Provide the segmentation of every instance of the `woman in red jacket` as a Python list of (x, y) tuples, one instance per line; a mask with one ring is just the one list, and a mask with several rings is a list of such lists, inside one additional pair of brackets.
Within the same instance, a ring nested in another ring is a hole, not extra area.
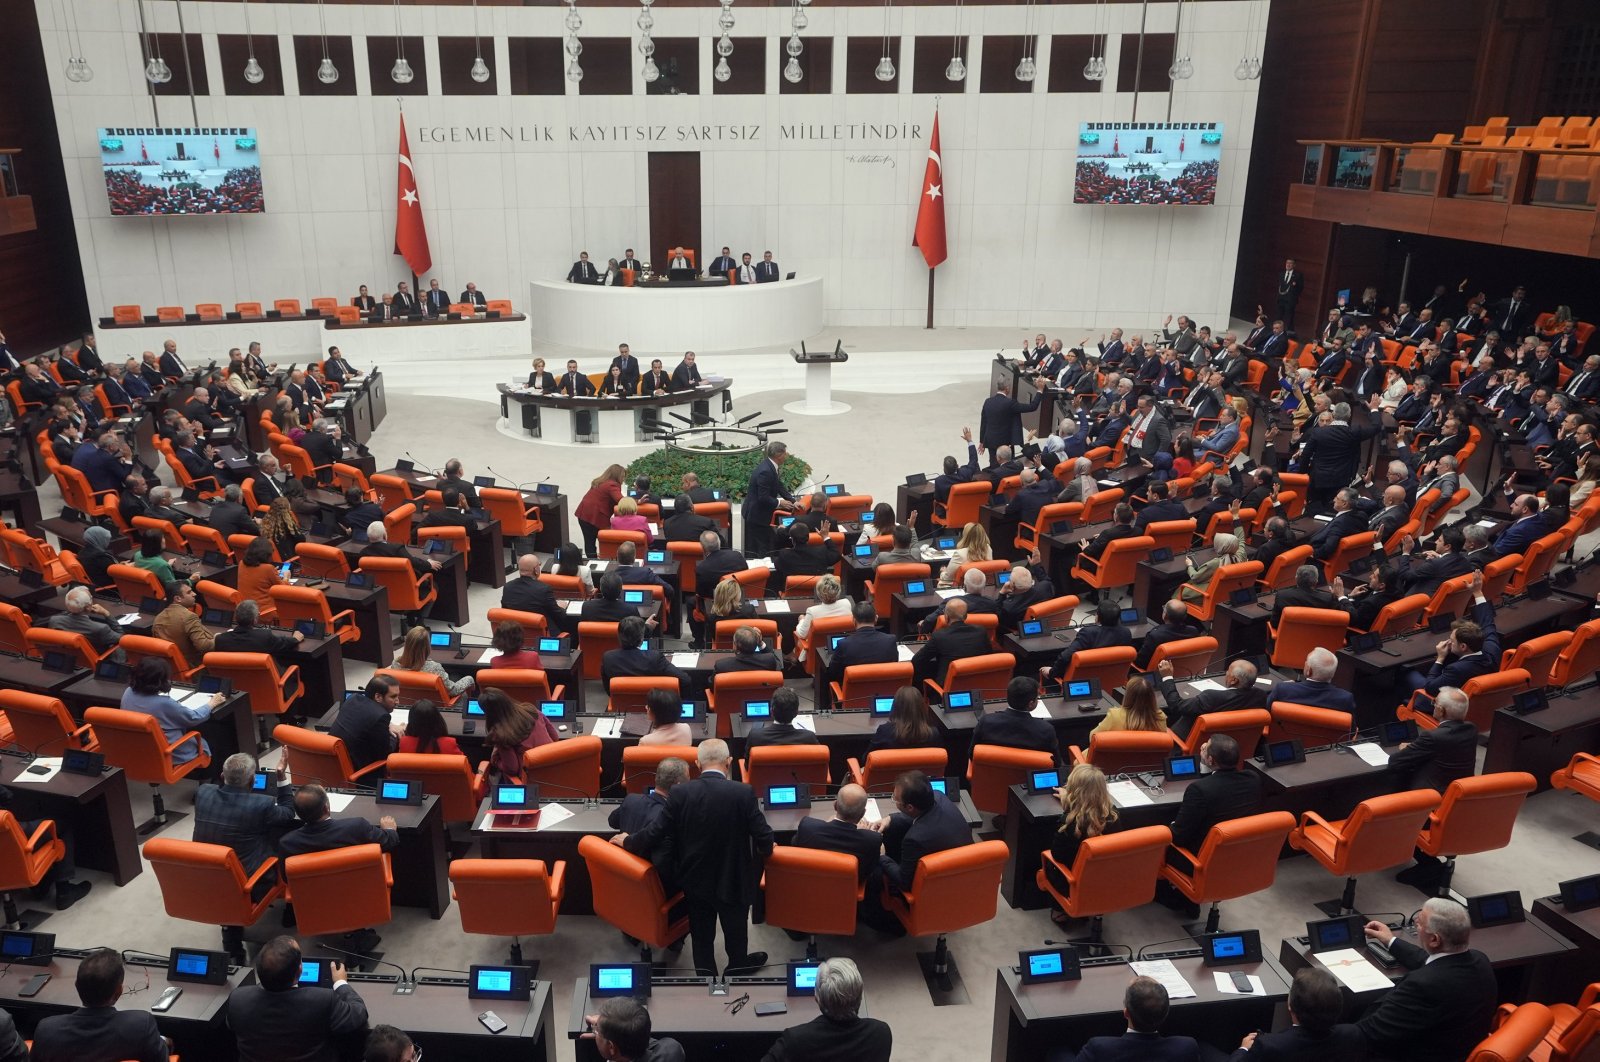
[(591, 486), (578, 505), (575, 515), (584, 535), (586, 553), (591, 558), (596, 556), (598, 549), (598, 532), (601, 527), (610, 528), (610, 520), (616, 505), (622, 496), (623, 486), (626, 470), (622, 465), (613, 464), (592, 481)]

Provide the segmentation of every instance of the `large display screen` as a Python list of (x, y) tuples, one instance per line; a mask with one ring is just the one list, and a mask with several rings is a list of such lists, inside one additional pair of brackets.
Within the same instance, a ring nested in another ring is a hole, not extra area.
[(1080, 123), (1073, 202), (1080, 204), (1135, 205), (1209, 205), (1215, 202), (1222, 138), (1222, 123), (1096, 123)]
[(253, 213), (265, 212), (256, 131), (249, 128), (108, 128), (99, 130), (99, 148), (112, 216), (202, 215)]

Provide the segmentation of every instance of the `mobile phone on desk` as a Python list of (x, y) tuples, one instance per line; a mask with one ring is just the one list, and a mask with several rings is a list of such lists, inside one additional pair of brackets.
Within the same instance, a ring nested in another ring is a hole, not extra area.
[(52, 975), (46, 973), (33, 975), (19, 990), (18, 995), (25, 998), (37, 995), (50, 980)]
[(151, 1006), (153, 1012), (161, 1013), (169, 1010), (181, 995), (183, 990), (176, 986), (168, 986)]
[(506, 1030), (510, 1026), (491, 1010), (481, 1013), (478, 1017), (479, 1022), (494, 1035)]

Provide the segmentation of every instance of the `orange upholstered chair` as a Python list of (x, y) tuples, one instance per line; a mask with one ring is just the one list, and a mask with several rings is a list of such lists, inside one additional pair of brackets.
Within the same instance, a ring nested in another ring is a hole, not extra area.
[(1254, 755), (1258, 744), (1271, 724), (1271, 715), (1266, 709), (1242, 709), (1207, 713), (1197, 717), (1187, 739), (1171, 738), (1187, 754), (1195, 756), (1210, 737), (1220, 733), (1232, 737), (1238, 742), (1241, 761)]
[(475, 773), (466, 756), (461, 754), (396, 753), (386, 757), (386, 778), (391, 780), (414, 781), (419, 783), (424, 793), (438, 797), (445, 823), (473, 821), (487, 789), (486, 778), (490, 760), (485, 759)]
[(1497, 850), (1509, 845), (1513, 828), (1527, 797), (1538, 786), (1534, 776), (1525, 772), (1500, 772), (1456, 779), (1447, 786), (1442, 801), (1429, 816), (1416, 841), (1416, 847), (1424, 853), (1445, 859), (1444, 871), (1438, 887), (1440, 896), (1448, 894), (1457, 856)]
[[(1153, 900), (1167, 849), (1172, 839), (1169, 827), (1157, 825), (1117, 831), (1083, 840), (1072, 866), (1064, 866), (1047, 850), (1042, 853), (1043, 864), (1035, 876), (1039, 888), (1049, 894), (1069, 917), (1093, 919), (1088, 943), (1097, 944), (1103, 940), (1103, 919), (1105, 915), (1141, 906)], [(1052, 867), (1068, 882), (1069, 888), (1065, 896), (1057, 889), (1045, 868)]]
[(1442, 797), (1432, 789), (1420, 789), (1375, 797), (1361, 802), (1346, 819), (1330, 821), (1313, 811), (1303, 812), (1299, 825), (1288, 835), (1289, 846), (1307, 853), (1332, 874), (1345, 876), (1346, 883), (1342, 899), (1316, 905), (1331, 917), (1354, 911), (1357, 876), (1403, 864), (1411, 858), (1420, 830)]
[(1178, 848), (1194, 868), (1187, 873), (1175, 866), (1163, 864), (1160, 874), (1193, 904), (1210, 904), (1204, 931), (1212, 934), (1219, 928), (1220, 902), (1263, 891), (1272, 887), (1281, 850), (1290, 831), (1295, 825), (1294, 816), (1287, 812), (1271, 812), (1221, 821), (1210, 828), (1198, 854)]
[(1279, 701), (1272, 704), (1270, 709), (1271, 723), (1268, 736), (1271, 741), (1298, 739), (1307, 747), (1327, 745), (1348, 739), (1353, 729), (1353, 714), (1346, 712), (1289, 702)]
[(557, 859), (548, 870), (543, 860), (473, 858), (452, 860), (449, 870), (453, 898), (458, 902), (463, 932), (512, 938), (509, 959), (510, 965), (524, 965), (520, 937), (553, 934), (565, 889), (567, 863)]
[(866, 591), (871, 597), (879, 617), (886, 618), (891, 615), (893, 595), (903, 593), (907, 583), (920, 580), (931, 582), (931, 567), (924, 563), (886, 563), (876, 568), (871, 579), (866, 580)]
[(28, 655), (28, 646), (25, 635), (31, 624), (31, 618), (16, 606), (8, 603), (0, 602), (0, 650), (17, 655)]
[(1270, 593), (1293, 585), (1297, 569), (1312, 558), (1314, 551), (1310, 545), (1294, 546), (1278, 555), (1271, 567), (1258, 581), (1258, 586), (1263, 593)]
[(1536, 1001), (1516, 1005), (1509, 1015), (1497, 1015), (1497, 1027), (1473, 1049), (1465, 1062), (1524, 1062), (1532, 1057), (1555, 1059), (1553, 1052), (1548, 1056), (1536, 1054), (1553, 1025), (1553, 1016), (1549, 1007)]
[(65, 748), (99, 750), (91, 726), (76, 724), (63, 702), (56, 698), (14, 689), (0, 689), (0, 710), (12, 729), (12, 742), (42, 757), (60, 756)]
[(1138, 561), (1144, 559), (1154, 547), (1154, 539), (1147, 535), (1116, 540), (1110, 543), (1099, 559), (1080, 553), (1071, 572), (1072, 576), (1103, 592), (1132, 586)]
[(1578, 752), (1573, 755), (1567, 766), (1552, 773), (1550, 782), (1554, 788), (1578, 793), (1600, 803), (1600, 757), (1590, 753)]
[(732, 719), (749, 701), (766, 699), (784, 683), (782, 671), (720, 672), (714, 676), (712, 686), (707, 695), (708, 710), (716, 714), (716, 736), (727, 738), (732, 734)]
[(863, 894), (859, 879), (859, 862), (854, 856), (841, 852), (780, 845), (766, 859), (761, 883), (765, 899), (765, 923), (790, 931), (808, 934), (807, 958), (813, 962), (819, 957), (815, 938), (819, 934), (850, 937), (855, 933), (857, 905)]
[(948, 751), (940, 746), (908, 749), (881, 749), (869, 751), (864, 764), (851, 757), (847, 761), (850, 780), (871, 792), (891, 792), (895, 780), (900, 774), (914, 770), (921, 771), (931, 778), (944, 776), (948, 765)]
[(1068, 755), (1071, 764), (1090, 763), (1099, 767), (1108, 776), (1133, 770), (1159, 770), (1172, 753), (1172, 737), (1168, 731), (1144, 731), (1122, 730), (1102, 732), (1091, 737), (1086, 750), (1078, 746), (1069, 746)]
[(42, 660), (48, 654), (62, 654), (80, 668), (92, 669), (106, 656), (115, 651), (115, 647), (105, 653), (99, 652), (84, 634), (37, 626), (29, 628), (24, 634), (31, 656)]
[(1027, 783), (1031, 771), (1048, 770), (1055, 764), (1055, 759), (1050, 752), (1019, 749), (999, 745), (975, 744), (971, 749), (966, 777), (974, 806), (984, 812), (997, 815), (1005, 813), (1007, 802), (1007, 791), (1012, 784)]
[[(1212, 636), (1199, 636), (1162, 643), (1151, 656), (1146, 672), (1153, 673), (1157, 671), (1159, 664), (1164, 661), (1172, 663), (1174, 677), (1181, 680), (1206, 673), (1218, 650), (1218, 641)], [(1115, 688), (1106, 686), (1102, 682), (1102, 688)]]
[[(224, 947), (235, 960), (243, 957), (243, 928), (256, 924), (273, 902), (283, 897), (284, 887), (278, 880), (277, 857), (267, 857), (252, 875), (247, 875), (236, 853), (230, 846), (158, 837), (146, 842), (142, 854), (156, 874), (167, 914), (173, 918), (221, 927)], [(265, 886), (257, 897), (257, 885)]]
[(675, 757), (684, 760), (690, 770), (690, 777), (698, 777), (697, 751), (694, 745), (635, 745), (624, 747), (622, 755), (624, 789), (630, 793), (644, 793), (654, 787), (656, 772), (662, 760)]
[(1102, 690), (1112, 690), (1126, 684), (1138, 651), (1133, 646), (1109, 646), (1103, 648), (1079, 650), (1074, 652), (1062, 680), (1062, 686), (1069, 682), (1079, 680), (1098, 680)]
[(282, 716), (303, 698), (304, 690), (300, 682), (299, 668), (294, 666), (281, 670), (269, 653), (239, 653), (211, 651), (203, 656), (203, 665), (208, 674), (231, 681), (235, 689), (246, 692), (251, 710), (261, 726), (265, 727), (264, 716)]
[(931, 963), (931, 977), (939, 989), (948, 991), (949, 952), (947, 934), (980, 925), (994, 918), (1001, 876), (1010, 852), (1003, 841), (989, 840), (937, 852), (921, 858), (910, 886), (902, 895), (885, 889), (884, 906), (897, 918), (911, 936), (937, 935), (936, 944)]
[(298, 784), (315, 783), (331, 787), (361, 786), (365, 777), (385, 769), (385, 761), (379, 760), (358, 769), (353, 766), (344, 742), (330, 733), (280, 723), (272, 731), (272, 738), (283, 746), (284, 761), (294, 782)]
[(37, 887), (55, 864), (65, 856), (65, 845), (57, 836), (55, 820), (42, 819), (30, 835), (23, 832), (19, 821), (10, 810), (0, 810), (0, 891), (3, 895), (4, 914), (7, 926), (19, 926), (30, 930), (33, 925), (24, 925), (12, 896), (13, 892)]
[(524, 782), (549, 787), (555, 800), (575, 796), (598, 798), (600, 785), (602, 740), (592, 735), (577, 735), (525, 751), (522, 762)]
[(203, 750), (182, 763), (174, 763), (174, 753), (181, 746), (198, 744), (200, 736), (197, 730), (186, 731), (170, 744), (166, 739), (159, 721), (148, 713), (103, 707), (88, 707), (84, 716), (86, 723), (92, 727), (107, 762), (122, 769), (131, 781), (148, 783), (152, 788), (153, 821), (157, 826), (166, 824), (166, 814), (160, 788), (163, 784), (172, 784), (209, 765), (211, 756)]
[(277, 607), (278, 623), (291, 627), (300, 621), (310, 621), (319, 625), (324, 632), (338, 636), (341, 643), (356, 641), (360, 636), (353, 611), (346, 609), (336, 614), (331, 611), (324, 591), (311, 587), (281, 584), (271, 586), (268, 591)]
[(1430, 601), (1428, 595), (1416, 594), (1398, 599), (1383, 606), (1375, 617), (1369, 632), (1378, 634), (1384, 638), (1404, 633), (1418, 626)]
[(598, 558), (603, 559), (611, 559), (616, 556), (617, 548), (622, 542), (634, 542), (641, 557), (648, 547), (649, 537), (645, 532), (640, 531), (618, 530), (606, 528), (598, 531)]
[(1282, 609), (1277, 627), (1268, 623), (1268, 632), (1273, 641), (1271, 662), (1275, 667), (1298, 668), (1303, 665), (1311, 649), (1320, 647), (1336, 652), (1345, 646), (1349, 620), (1348, 614), (1341, 610), (1293, 606)]
[(370, 556), (359, 559), (359, 569), (372, 575), (376, 583), (384, 587), (388, 594), (391, 612), (400, 614), (417, 613), (437, 599), (437, 593), (432, 572), (417, 576), (407, 558)]
[(675, 699), (681, 695), (677, 678), (670, 676), (618, 676), (612, 680), (608, 695), (607, 710), (612, 712), (647, 713), (647, 694), (654, 689), (667, 690)]
[(477, 671), (476, 680), (479, 689), (499, 689), (513, 700), (535, 705), (548, 700), (562, 700), (566, 691), (566, 686), (551, 686), (547, 672), (538, 669), (516, 668), (484, 668)]
[(1045, 628), (1052, 630), (1070, 624), (1074, 613), (1080, 602), (1079, 596), (1073, 595), (1063, 595), (1036, 603), (1028, 608), (1023, 615), (1025, 620), (1039, 619), (1045, 621)]
[(1258, 560), (1224, 565), (1216, 571), (1204, 589), (1201, 601), (1186, 601), (1191, 616), (1205, 622), (1210, 622), (1214, 617), (1216, 607), (1221, 602), (1227, 601), (1235, 590), (1252, 588), (1263, 573), (1264, 567)]
[(829, 786), (831, 781), (829, 765), (831, 752), (827, 745), (818, 744), (764, 745), (748, 749), (746, 756), (739, 761), (740, 777), (763, 798), (770, 785), (795, 783), (808, 785), (819, 791)]
[(358, 845), (287, 857), (283, 862), (287, 883), (287, 898), (296, 905), (297, 933), (306, 937), (343, 933), (387, 923), (391, 918), (390, 896), (392, 873), (389, 860), (376, 843)]
[(1578, 626), (1570, 641), (1561, 651), (1549, 672), (1549, 686), (1563, 688), (1587, 680), (1600, 668), (1600, 620), (1591, 620)]
[(901, 687), (914, 685), (913, 666), (908, 660), (903, 662), (853, 665), (845, 669), (842, 683), (829, 683), (837, 707), (870, 707), (877, 697), (894, 696)]
[(640, 943), (642, 961), (651, 962), (653, 949), (679, 945), (688, 932), (687, 914), (674, 918), (671, 913), (682, 894), (667, 895), (656, 869), (649, 861), (593, 835), (586, 835), (579, 840), (578, 850), (586, 865), (591, 884), (595, 914)]
[(295, 548), (295, 554), (300, 562), (300, 569), (303, 576), (343, 582), (349, 579), (351, 572), (347, 556), (343, 551), (335, 547), (314, 543), (300, 543)]
[(978, 520), (980, 507), (987, 502), (991, 494), (991, 486), (986, 480), (953, 484), (946, 501), (942, 503), (935, 501), (932, 514), (932, 521), (936, 526), (960, 529)]
[(942, 685), (933, 679), (925, 679), (925, 685), (941, 700), (956, 692), (973, 692), (978, 699), (1001, 696), (1006, 689), (1016, 665), (1015, 657), (1008, 653), (990, 653), (950, 661)]
[(123, 652), (129, 665), (135, 666), (144, 659), (153, 657), (164, 660), (168, 663), (171, 675), (181, 681), (188, 680), (200, 667), (190, 667), (176, 644), (163, 638), (128, 634), (123, 634), (119, 640), (119, 647)]

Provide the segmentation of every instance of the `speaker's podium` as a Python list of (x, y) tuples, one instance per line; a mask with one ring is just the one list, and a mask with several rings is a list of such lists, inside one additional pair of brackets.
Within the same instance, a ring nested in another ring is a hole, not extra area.
[(789, 412), (805, 415), (833, 415), (849, 411), (850, 405), (831, 400), (831, 369), (834, 364), (848, 361), (848, 355), (843, 351), (842, 341), (838, 341), (834, 350), (827, 353), (807, 352), (803, 340), (798, 351), (791, 349), (791, 355), (797, 363), (805, 366), (806, 396), (803, 401), (785, 404), (784, 409)]

